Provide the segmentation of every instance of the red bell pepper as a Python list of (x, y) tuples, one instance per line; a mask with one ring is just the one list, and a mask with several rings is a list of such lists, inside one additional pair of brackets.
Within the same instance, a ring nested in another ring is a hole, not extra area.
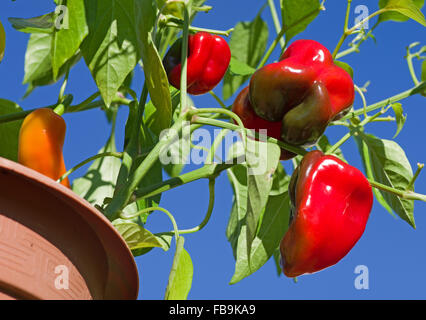
[(251, 105), (258, 116), (272, 122), (282, 121), (281, 139), (288, 143), (296, 145), (312, 146), (323, 133), (329, 122), (342, 116), (352, 106), (354, 99), (354, 86), (351, 76), (343, 69), (335, 65), (331, 54), (324, 46), (313, 40), (298, 40), (288, 47), (278, 62), (267, 65), (256, 71), (251, 78), (249, 92)]
[[(222, 79), (229, 65), (231, 56), (231, 52), (227, 43), (222, 37), (205, 32), (200, 32), (189, 36), (188, 43), (187, 76), (187, 92), (194, 95), (198, 95), (206, 93), (213, 89)], [(181, 68), (181, 55), (182, 39), (178, 39), (170, 48), (163, 60), (163, 64), (169, 79), (170, 84), (180, 90)]]
[(289, 192), (292, 208), (292, 219), (288, 230), (280, 243), (281, 259), (284, 274), (289, 277), (295, 277), (307, 273), (313, 273), (333, 265), (342, 259), (353, 247), (363, 234), (372, 207), (373, 197), (371, 186), (360, 170), (347, 164), (334, 156), (324, 154), (319, 150), (308, 152), (294, 172), (290, 181)]

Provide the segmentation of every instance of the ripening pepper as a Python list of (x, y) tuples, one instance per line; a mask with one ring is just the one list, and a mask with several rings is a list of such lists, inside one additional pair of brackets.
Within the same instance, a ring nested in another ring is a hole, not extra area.
[(0, 62), (2, 61), (4, 54), (6, 38), (5, 32), (2, 24), (0, 20)]
[(249, 92), (250, 101), (256, 114), (263, 119), (273, 122), (281, 122), (281, 139), (290, 144), (307, 147), (313, 145), (323, 133), (330, 121), (340, 118), (352, 106), (354, 99), (354, 86), (351, 76), (343, 69), (335, 65), (331, 54), (324, 46), (313, 40), (298, 40), (289, 46), (285, 51), (278, 62), (267, 65), (256, 71), (250, 79)]
[[(18, 162), (55, 180), (59, 179), (66, 171), (62, 151), (65, 137), (66, 125), (62, 117), (55, 113), (52, 109), (46, 108), (40, 108), (27, 115), (22, 124), (19, 135)], [(68, 177), (60, 183), (67, 187), (70, 187)]]
[[(227, 43), (222, 37), (205, 32), (199, 32), (193, 35), (189, 35), (188, 40), (187, 77), (187, 92), (194, 95), (198, 95), (206, 93), (213, 89), (222, 79), (229, 65), (231, 56), (230, 48)], [(182, 38), (176, 41), (170, 48), (163, 60), (163, 64), (169, 80), (170, 84), (180, 90), (181, 68), (181, 58)]]
[[(267, 135), (280, 141), (281, 131), (281, 121), (273, 122), (268, 121), (258, 116), (254, 111), (251, 105), (249, 98), (249, 87), (245, 87), (239, 94), (235, 100), (232, 106), (232, 111), (238, 115), (243, 123), (245, 128), (254, 130), (259, 131), (263, 129), (267, 129)], [(295, 156), (295, 154), (281, 148), (281, 160), (287, 160)]]
[(300, 164), (294, 172), (290, 180), (289, 193), (292, 209), (292, 217), (290, 225), (280, 244), (281, 260), (284, 274), (289, 277), (295, 277), (307, 273), (313, 273), (333, 265), (342, 259), (353, 247), (363, 234), (372, 207), (373, 197), (371, 186), (361, 171), (349, 165), (332, 155), (324, 155), (321, 151), (315, 150), (305, 155)]

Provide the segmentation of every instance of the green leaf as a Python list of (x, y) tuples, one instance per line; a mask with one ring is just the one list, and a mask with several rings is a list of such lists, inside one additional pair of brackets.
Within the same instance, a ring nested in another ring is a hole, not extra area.
[[(169, 176), (174, 177), (179, 176), (187, 162), (191, 149), (189, 142), (190, 137), (189, 127), (185, 126), (179, 138), (168, 147), (170, 154), (170, 158), (174, 160), (167, 164), (163, 164), (163, 167)], [(156, 108), (154, 106), (151, 101), (145, 106), (145, 122), (147, 127), (158, 136), (160, 136), (162, 130), (161, 123), (159, 123), (160, 118), (157, 114)], [(173, 122), (178, 118), (180, 109), (180, 91), (170, 86), (170, 94), (172, 98), (172, 102)], [(194, 106), (194, 104), (191, 98), (187, 95), (187, 107)]]
[(169, 158), (170, 162), (166, 164), (163, 164), (165, 170), (170, 177), (175, 177), (179, 176), (186, 164), (189, 163), (189, 159), (191, 151), (190, 141), (191, 137), (191, 134), (189, 126), (185, 126), (179, 138), (174, 141), (169, 145), (167, 150), (169, 154)]
[(163, 233), (158, 233), (154, 235), (158, 238), (157, 239), (161, 245), (161, 246), (164, 251), (168, 251), (170, 249), (171, 245), (174, 235), (167, 234)]
[(290, 177), (286, 172), (282, 164), (278, 163), (276, 170), (273, 175), (273, 180), (271, 189), (269, 193), (270, 196), (280, 195), (286, 193), (284, 192), (288, 192), (288, 187), (290, 179)]
[[(172, 118), (166, 121), (162, 118), (162, 108), (156, 108), (152, 100), (146, 104), (145, 108), (144, 117), (144, 121), (147, 127), (154, 133), (159, 137), (162, 131), (162, 130), (166, 129), (170, 127)], [(172, 98), (171, 111), (173, 114), (180, 104), (180, 91), (170, 86), (169, 89), (169, 94)], [(192, 100), (188, 97), (187, 98), (188, 106), (192, 104)]]
[(28, 44), (25, 56), (25, 74), (23, 82), (24, 84), (29, 83), (36, 80), (44, 77), (51, 69), (51, 46), (52, 36), (49, 34), (35, 33), (31, 35)]
[[(173, 235), (161, 233), (157, 233), (153, 235), (156, 239), (164, 251), (168, 251), (170, 249), (172, 240), (173, 240)], [(143, 248), (133, 249), (132, 252), (133, 256), (138, 256), (143, 255), (151, 251), (154, 247), (147, 247)]]
[[(363, 164), (367, 178), (373, 180), (374, 180), (374, 178), (371, 161), (370, 157), (366, 143), (358, 136), (360, 135), (354, 135), (354, 138), (363, 161)], [(392, 209), (386, 201), (381, 193), (378, 189), (374, 188), (372, 188), (374, 196), (376, 197), (376, 199), (384, 209), (390, 213), (396, 219), (396, 215), (394, 214)]]
[[(51, 54), (52, 34), (35, 33), (30, 35), (30, 38), (28, 42), (27, 49), (25, 56), (25, 74), (23, 82), (25, 84), (29, 84), (25, 97), (29, 95), (36, 87), (48, 85), (52, 84), (56, 82), (53, 78), (52, 59)], [(80, 60), (81, 56), (78, 52), (72, 57), (60, 68), (59, 72), (58, 79), (64, 75), (68, 69), (75, 65)]]
[(32, 18), (8, 18), (9, 22), (11, 23), (12, 27), (21, 32), (28, 33), (52, 33), (54, 30), (54, 13), (49, 13), (44, 15)]
[[(136, 157), (144, 152), (142, 150), (151, 150), (158, 142), (159, 139), (143, 122), (141, 127), (137, 128), (136, 126), (140, 124), (137, 117), (138, 113), (138, 104), (133, 100), (129, 106), (130, 110), (125, 129), (125, 139), (124, 143), (125, 149), (123, 160), (119, 173), (117, 181), (117, 185), (121, 187), (127, 180), (127, 179), (146, 157)], [(162, 181), (162, 167), (160, 161), (157, 160), (141, 182), (137, 188), (143, 188), (150, 185), (156, 184)], [(140, 199), (135, 202), (138, 211), (145, 208), (158, 206), (161, 199), (161, 194), (148, 198)], [(144, 214), (142, 221), (145, 223), (150, 213)]]
[[(94, 160), (83, 177), (74, 180), (72, 187), (73, 191), (85, 199), (93, 205), (103, 206), (105, 198), (110, 198), (114, 195), (114, 190), (117, 177), (121, 164), (121, 160), (115, 157), (104, 157)], [(111, 136), (106, 144), (98, 153), (111, 152), (116, 152), (116, 148), (114, 135)]]
[(53, 77), (55, 80), (58, 76), (60, 68), (70, 59), (75, 55), (84, 39), (88, 34), (88, 28), (86, 22), (86, 17), (85, 13), (84, 0), (67, 0), (66, 4), (67, 8), (68, 22), (67, 26), (62, 26), (59, 30), (54, 28), (52, 43), (52, 61)]
[(138, 22), (138, 45), (141, 50), (141, 55), (144, 68), (145, 79), (151, 99), (152, 103), (156, 110), (154, 116), (158, 118), (156, 121), (159, 129), (162, 130), (169, 128), (171, 126), (172, 118), (172, 105), (169, 87), (169, 83), (166, 72), (163, 66), (161, 58), (153, 42), (151, 32), (153, 31), (156, 14), (155, 9), (152, 4), (151, 0), (143, 0), (136, 3), (142, 15)]
[[(0, 157), (4, 157), (13, 161), (18, 161), (18, 153), (19, 133), (23, 120), (19, 120), (11, 122), (5, 123), (0, 123)], [(0, 99), (0, 116), (18, 112), (22, 111), (22, 108), (17, 104), (11, 101), (3, 99)]]
[(248, 168), (247, 184), (248, 190), (248, 196), (246, 220), (247, 230), (247, 249), (250, 253), (252, 241), (253, 241), (255, 237), (258, 224), (260, 219), (261, 213), (265, 206), (272, 186), (273, 174), (278, 166), (281, 150), (276, 144), (259, 142), (248, 138), (247, 143), (246, 161)]
[(183, 20), (184, 18), (183, 11), (184, 7), (183, 3), (179, 1), (169, 0), (156, 0), (158, 9), (161, 10), (163, 15), (171, 15), (178, 18)]
[[(413, 176), (412, 169), (403, 149), (394, 141), (384, 139), (380, 139), (372, 135), (362, 133), (360, 137), (367, 146), (370, 159), (372, 172), (375, 181), (400, 190), (405, 190), (408, 186)], [(379, 190), (388, 204), (398, 216), (410, 224), (415, 229), (415, 225), (413, 212), (414, 210), (414, 201), (401, 198), (391, 193)]]
[[(241, 22), (237, 23), (232, 34), (229, 44), (231, 50), (231, 54), (233, 58), (243, 63), (252, 68), (256, 68), (262, 57), (266, 49), (268, 38), (268, 26), (258, 14), (252, 22)], [(249, 76), (236, 76), (231, 73), (230, 68), (224, 76), (223, 87), (223, 91), (222, 91), (224, 100), (229, 99), (239, 88), (242, 84), (246, 82)]]
[(245, 63), (233, 57), (231, 57), (230, 64), (229, 69), (230, 67), (230, 71), (233, 75), (240, 76), (249, 76), (253, 74), (256, 70)]
[(162, 245), (154, 235), (149, 231), (139, 225), (135, 223), (125, 221), (121, 219), (118, 219), (112, 222), (114, 226), (122, 236), (131, 250), (134, 250), (143, 248), (162, 247)]
[(416, 21), (426, 27), (426, 22), (425, 18), (423, 14), (420, 10), (424, 4), (424, 0), (379, 0), (379, 7), (383, 10), (387, 11), (379, 15), (379, 22), (387, 21), (389, 20), (393, 21), (402, 22), (412, 19)]
[(280, 185), (280, 180), (287, 182), (286, 192), (280, 193), (275, 192), (269, 196), (265, 207), (263, 208), (257, 229), (255, 238), (251, 245), (250, 252), (247, 249), (247, 229), (244, 203), (247, 203), (247, 193), (243, 192), (247, 189), (247, 183), (246, 179), (248, 168), (244, 165), (238, 165), (228, 170), (228, 174), (235, 191), (235, 197), (227, 229), (227, 237), (231, 244), (236, 262), (235, 271), (230, 283), (233, 284), (238, 282), (256, 271), (261, 267), (269, 260), (276, 250), (288, 227), (290, 212), (290, 206), (288, 194), (288, 184), (290, 179), (284, 171), (280, 169), (275, 172), (273, 185)]
[[(230, 217), (226, 231), (226, 235), (233, 249), (234, 253), (234, 257), (237, 258), (236, 251), (238, 242), (238, 238), (240, 237), (242, 226), (244, 222), (247, 210), (247, 197), (248, 193), (247, 188), (247, 169), (246, 165), (240, 164), (227, 170), (228, 177), (230, 181), (233, 188), (234, 193), (233, 204)], [(247, 255), (245, 251), (241, 251), (241, 254)]]
[(177, 242), (176, 251), (167, 287), (165, 296), (165, 300), (186, 300), (192, 285), (193, 271), (193, 266), (191, 258), (188, 252), (184, 248), (184, 238), (180, 236)]
[(283, 274), (280, 262), (281, 258), (281, 256), (280, 249), (278, 248), (274, 251), (273, 256), (276, 268), (277, 274), (278, 277), (282, 275)]
[(298, 0), (280, 0), (283, 25), (283, 28), (286, 30), (285, 33), (287, 44), (291, 38), (304, 31), (309, 24), (317, 17), (322, 8), (319, 0), (306, 0), (302, 1)]
[(138, 47), (139, 25), (142, 19), (141, 14), (140, 1), (130, 0), (85, 0), (85, 8), (87, 24), (89, 33), (81, 45), (81, 50), (84, 58), (100, 91), (105, 104), (109, 107), (117, 92), (129, 73), (133, 70), (140, 58), (140, 53)]
[[(170, 27), (165, 27), (160, 30), (161, 33), (160, 44), (158, 47), (161, 53), (162, 57), (166, 51), (167, 47), (170, 43), (171, 39), (176, 39), (177, 36), (180, 31), (178, 28)], [(201, 7), (206, 1), (207, 0), (192, 0), (192, 7)], [(190, 21), (191, 23), (199, 11), (196, 10), (191, 10)], [(157, 6), (159, 7), (158, 3), (165, 0), (158, 0), (157, 2)], [(157, 8), (160, 9), (162, 8)]]
[[(160, 161), (161, 160), (157, 160), (152, 167), (148, 172), (138, 187), (138, 188), (142, 188), (162, 182), (163, 179), (162, 174), (162, 165)], [(149, 148), (155, 146), (158, 142), (158, 137), (154, 135), (143, 125), (141, 129), (141, 133), (139, 143), (141, 148)], [(161, 198), (161, 194), (157, 195), (149, 198), (138, 200), (136, 203), (139, 211), (145, 208), (154, 207), (159, 206)], [(135, 168), (139, 166), (143, 159), (139, 159), (141, 160), (135, 162)]]
[(346, 63), (341, 61), (335, 60), (334, 63), (338, 66), (346, 71), (351, 76), (352, 80), (354, 76), (354, 72), (352, 68), (349, 64)]
[[(121, 160), (115, 157), (103, 157), (94, 160), (88, 169), (85, 175), (73, 181), (72, 189), (77, 194), (84, 198), (93, 205), (102, 207), (106, 198), (111, 198), (113, 197), (116, 186), (117, 179), (121, 165)], [(117, 152), (114, 133), (113, 131), (106, 144), (99, 152), (99, 154), (107, 152)], [(122, 210), (127, 214), (131, 214), (135, 213), (139, 210), (139, 203), (133, 203)], [(129, 219), (129, 221), (140, 223), (145, 223), (148, 213), (144, 216), (136, 217), (133, 219)]]
[(406, 116), (404, 114), (403, 116), (403, 111), (402, 104), (400, 103), (394, 103), (390, 105), (393, 109), (396, 117), (397, 129), (397, 130), (393, 138), (394, 139), (396, 138), (402, 129), (404, 125), (406, 120)]

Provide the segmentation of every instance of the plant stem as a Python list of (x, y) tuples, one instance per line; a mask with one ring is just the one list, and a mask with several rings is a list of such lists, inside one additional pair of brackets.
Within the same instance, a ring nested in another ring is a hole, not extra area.
[(69, 170), (56, 181), (59, 182), (59, 183), (66, 178), (71, 174), (80, 168), (89, 163), (97, 159), (105, 157), (114, 157), (122, 159), (123, 155), (121, 152), (104, 152), (91, 157), (81, 162)]
[(336, 143), (328, 150), (326, 154), (332, 154), (342, 145), (348, 140), (351, 138), (352, 134), (351, 132), (348, 132)]
[(381, 9), (375, 12), (364, 19), (352, 27), (352, 28), (348, 29), (348, 20), (349, 16), (350, 6), (352, 0), (348, 0), (348, 4), (345, 21), (345, 27), (344, 32), (341, 37), (335, 49), (334, 50), (332, 55), (335, 60), (336, 58), (339, 50), (342, 45), (348, 36), (358, 29), (359, 28), (361, 28), (364, 24), (364, 23), (368, 21), (374, 17), (384, 12), (386, 10)]
[(212, 146), (209, 151), (205, 162), (207, 164), (212, 164), (214, 160), (216, 152), (221, 143), (225, 137), (227, 135), (228, 131), (227, 129), (222, 129), (224, 130), (221, 130), (217, 137), (215, 139)]
[(410, 190), (414, 189), (414, 184), (420, 173), (424, 167), (424, 164), (420, 163), (417, 163), (417, 169), (414, 175), (408, 185), (406, 189), (406, 191), (410, 191)]
[(367, 109), (367, 104), (366, 99), (364, 94), (360, 88), (358, 86), (354, 85), (355, 90), (358, 92), (362, 100), (363, 104), (364, 117), (366, 118), (367, 116), (366, 107)]
[(151, 197), (172, 189), (185, 184), (202, 179), (215, 177), (221, 173), (221, 172), (230, 168), (237, 164), (233, 160), (226, 163), (218, 164), (206, 164), (202, 167), (174, 178), (172, 178), (150, 186), (136, 190), (132, 198), (132, 202)]
[(407, 54), (406, 58), (409, 71), (415, 85), (419, 85), (420, 82), (417, 77), (416, 74), (415, 69), (414, 71), (413, 61), (412, 61), (415, 56), (419, 57), (422, 52), (422, 50), (416, 53), (412, 54), (411, 55), (410, 49), (417, 45), (418, 45), (418, 43), (414, 43), (407, 47)]
[[(192, 121), (192, 123), (205, 125), (209, 125), (223, 128), (228, 129), (235, 131), (242, 130), (239, 126), (231, 123), (213, 119), (198, 117)], [(277, 144), (281, 148), (297, 154), (304, 156), (307, 152), (306, 150), (300, 147), (290, 145), (281, 141), (271, 137), (267, 137), (266, 140), (268, 142)], [(259, 132), (254, 132), (255, 138), (261, 138)], [(249, 129), (244, 129), (245, 132), (253, 134), (253, 130)]]
[(262, 59), (259, 64), (257, 68), (258, 69), (264, 66), (272, 53), (276, 47), (280, 40), (284, 35), (286, 31), (283, 27), (276, 37), (270, 46)]
[[(268, 0), (268, 3), (273, 21), (276, 32), (277, 32), (278, 35), (282, 29), (281, 23), (280, 23), (275, 5), (273, 0)], [(285, 41), (283, 37), (281, 37), (279, 41), (281, 48), (284, 49), (285, 47)]]
[(188, 49), (189, 25), (190, 8), (188, 6), (185, 2), (184, 7), (184, 17), (183, 32), (181, 52), (181, 68), (180, 89), (181, 93), (180, 98), (180, 114), (182, 114), (184, 109), (187, 105), (187, 71)]
[(166, 145), (178, 136), (186, 120), (186, 115), (179, 118), (170, 129), (171, 134), (161, 139), (155, 146), (140, 165), (135, 170), (130, 176), (125, 184), (117, 190), (110, 204), (105, 208), (105, 214), (111, 221), (117, 218), (122, 208), (127, 205), (133, 193), (141, 182), (142, 180), (155, 163)]
[[(367, 113), (383, 107), (406, 98), (410, 96), (414, 90), (418, 88), (423, 83), (420, 83), (419, 86), (416, 86), (410, 89), (400, 93), (396, 95), (366, 107), (365, 110)], [(358, 109), (358, 110), (350, 112), (346, 115), (339, 120), (346, 120), (363, 114), (364, 113), (364, 109)]]
[(359, 52), (359, 48), (362, 43), (366, 40), (368, 39), (368, 38), (372, 33), (375, 28), (379, 25), (379, 21), (377, 21), (374, 25), (359, 41), (354, 44), (349, 48), (345, 50), (338, 53), (337, 54), (335, 58), (335, 59), (339, 59), (354, 52)]
[[(352, 129), (351, 131), (346, 134), (335, 144), (328, 150), (326, 154), (332, 154), (342, 145), (355, 133)], [(383, 109), (371, 117), (366, 115), (366, 118), (354, 128), (361, 128), (365, 126), (368, 123), (373, 121), (383, 114), (387, 111), (387, 109)]]
[(85, 110), (85, 108), (93, 102), (96, 98), (100, 96), (100, 92), (98, 91), (93, 94), (85, 100), (79, 104), (74, 106), (70, 106), (67, 108), (67, 112), (77, 112)]
[(413, 64), (411, 55), (407, 57), (407, 62), (410, 74), (412, 78), (415, 85), (418, 85), (420, 83), (416, 75)]
[[(72, 96), (70, 95), (64, 95), (65, 98), (62, 104), (64, 105), (65, 109), (65, 113), (72, 113), (84, 111), (104, 106), (103, 100), (93, 101), (100, 93), (96, 93), (84, 101), (80, 104), (73, 106), (69, 106), (70, 102), (71, 104)], [(52, 105), (27, 110), (15, 113), (7, 114), (0, 117), (0, 124), (3, 123), (11, 122), (23, 119), (29, 114), (34, 111), (40, 108), (47, 108), (54, 109), (59, 105), (57, 103)], [(125, 98), (121, 98), (117, 97), (117, 98), (113, 100), (112, 104), (126, 105), (130, 105), (130, 100)]]
[(410, 191), (406, 191), (393, 188), (375, 181), (368, 179), (369, 182), (371, 186), (384, 191), (387, 192), (394, 194), (401, 198), (409, 200), (419, 200), (425, 202), (426, 202), (426, 195), (420, 194)]
[(68, 79), (70, 71), (70, 64), (67, 68), (67, 69), (62, 86), (61, 86), (58, 98), (58, 102), (61, 103), (64, 97), (65, 90), (68, 82)]
[[(31, 109), (29, 110), (12, 113), (1, 116), (0, 117), (0, 124), (3, 123), (11, 122), (24, 119), (27, 115), (38, 109), (43, 108), (55, 109), (58, 105), (58, 103), (55, 104), (43, 107)], [(67, 107), (72, 101), (72, 96), (70, 95), (66, 95), (64, 100), (62, 104)]]
[[(179, 230), (179, 234), (188, 234), (197, 232), (201, 230), (206, 226), (210, 219), (213, 211), (214, 206), (215, 194), (215, 179), (213, 178), (209, 178), (209, 202), (207, 212), (204, 218), (200, 224), (198, 226), (188, 229)], [(168, 232), (164, 234), (172, 234), (172, 232)]]
[(209, 113), (224, 114), (231, 118), (232, 119), (237, 123), (239, 127), (242, 132), (242, 137), (244, 145), (245, 147), (246, 145), (247, 133), (244, 129), (245, 129), (244, 125), (239, 116), (233, 112), (227, 109), (213, 108), (204, 108), (200, 109), (194, 109), (189, 111), (190, 116), (194, 116), (198, 114)]
[(349, 35), (353, 32), (357, 30), (359, 28), (364, 25), (364, 23), (368, 21), (374, 17), (381, 14), (382, 13), (386, 11), (382, 9), (379, 9), (379, 10), (370, 15), (361, 21), (357, 24), (355, 25), (350, 29), (345, 32)]
[(174, 34), (172, 33), (174, 32), (169, 32), (168, 31), (167, 36), (164, 43), (163, 42), (163, 47), (161, 49), (160, 56), (163, 58), (165, 56), (168, 46), (171, 41)]
[(283, 27), (279, 33), (277, 35), (273, 42), (268, 49), (265, 55), (260, 62), (257, 68), (260, 68), (264, 66), (272, 53), (276, 47), (280, 40), (289, 30), (293, 28), (306, 19), (320, 11), (323, 10), (323, 6), (321, 5), (319, 9), (314, 11), (310, 12), (286, 28)]
[(120, 214), (119, 218), (126, 220), (132, 219), (141, 215), (145, 213), (156, 211), (160, 211), (164, 213), (168, 216), (172, 223), (174, 231), (171, 233), (174, 233), (176, 241), (177, 242), (179, 238), (179, 230), (176, 221), (173, 216), (167, 209), (160, 207), (148, 207), (150, 208), (145, 208), (132, 215), (126, 215), (123, 213)]
[(348, 35), (347, 32), (348, 28), (348, 24), (350, 13), (351, 4), (352, 0), (347, 0), (347, 7), (346, 11), (345, 20), (344, 24), (343, 33), (339, 41), (334, 50), (332, 55), (333, 57), (333, 59), (335, 59), (337, 54), (340, 49)]
[[(192, 26), (188, 26), (189, 31), (196, 32), (207, 32), (211, 34), (221, 35), (229, 37), (230, 33), (235, 29), (231, 28), (227, 30), (220, 30), (204, 28)], [(179, 19), (175, 18), (170, 18), (167, 22), (165, 26), (169, 27), (180, 28), (184, 28), (185, 24), (185, 22)]]
[(226, 109), (230, 110), (229, 109), (219, 97), (218, 97), (212, 90), (208, 92), (213, 96), (213, 97), (220, 105), (222, 108)]
[(394, 118), (396, 117), (388, 116), (386, 117), (379, 117), (369, 122), (389, 122), (397, 120)]

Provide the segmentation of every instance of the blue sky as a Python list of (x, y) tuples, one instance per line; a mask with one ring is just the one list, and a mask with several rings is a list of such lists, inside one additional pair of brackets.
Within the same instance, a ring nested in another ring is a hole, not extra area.
[[(226, 175), (222, 174), (218, 179), (216, 187), (216, 203), (211, 221), (201, 232), (186, 236), (186, 247), (193, 260), (194, 268), (194, 281), (188, 299), (425, 299), (426, 271), (426, 204), (415, 202), (416, 231), (400, 219), (394, 219), (375, 201), (364, 235), (349, 254), (337, 265), (315, 274), (300, 277), (297, 284), (285, 277), (278, 277), (272, 260), (254, 274), (235, 285), (228, 285), (234, 270), (234, 261), (231, 248), (224, 234), (232, 203), (232, 190)], [(406, 46), (413, 42), (425, 40), (425, 28), (415, 22), (409, 21), (404, 23), (386, 22), (379, 26), (374, 33), (378, 43), (369, 40), (361, 46), (361, 52), (343, 58), (355, 71), (354, 82), (360, 86), (371, 80), (366, 97), (369, 104), (376, 102), (408, 89), (413, 86), (404, 57), (406, 53)], [(28, 35), (13, 30), (7, 21), (7, 17), (32, 17), (52, 11), (54, 1), (19, 1), (2, 1), (0, 15), (7, 34), (7, 50), (5, 59), (0, 66), (0, 98), (16, 101), (25, 109), (54, 104), (61, 84), (36, 89), (26, 100), (20, 100), (26, 89), (22, 84), (24, 72), (23, 63)], [(97, 109), (83, 113), (64, 116), (68, 127), (64, 151), (67, 167), (71, 167), (96, 153), (107, 140), (110, 128), (103, 113)], [(207, 206), (208, 196), (207, 181), (199, 181), (164, 193), (161, 205), (173, 212), (180, 228), (190, 227), (202, 220)], [(412, 166), (426, 161), (424, 122), (426, 116), (425, 99), (419, 95), (402, 101), (407, 120), (405, 127), (396, 140), (403, 147)], [(160, 248), (136, 259), (140, 274), (140, 299), (163, 299), (174, 251), (164, 253)], [(216, 29), (228, 29), (240, 21), (253, 19), (265, 1), (254, 0), (208, 1), (215, 8), (207, 14), (200, 13), (193, 24), (197, 26)], [(322, 43), (331, 50), (335, 47), (342, 31), (346, 1), (328, 0), (325, 5), (327, 9), (297, 38), (313, 39)], [(75, 102), (80, 102), (97, 90), (85, 63), (81, 61), (71, 72), (67, 92), (73, 93)], [(369, 270), (369, 290), (357, 290), (354, 286), (355, 277), (354, 270), (357, 265), (366, 265)], [(381, 123), (368, 126), (366, 130), (382, 138), (392, 139), (396, 129), (395, 123)], [(169, 219), (161, 214), (152, 214), (147, 227), (154, 233), (170, 229)], [(342, 148), (346, 158), (351, 164), (361, 169), (362, 165), (354, 142), (350, 140)], [(123, 107), (118, 116), (117, 141), (120, 149), (127, 112)], [(197, 107), (216, 107), (216, 102), (208, 95), (193, 98)], [(347, 131), (343, 128), (332, 127), (326, 130), (329, 137), (334, 143)], [(268, 8), (261, 14), (270, 27), (269, 44), (273, 40), (275, 34)], [(426, 177), (424, 172), (417, 181), (416, 190), (421, 193), (426, 193)], [(142, 74), (137, 72), (132, 87), (139, 92), (143, 81)], [(370, 13), (377, 9), (377, 1), (368, 1)], [(71, 175), (72, 180), (84, 174), (84, 168)], [(367, 1), (353, 0), (353, 8)], [(277, 50), (271, 57), (271, 63), (279, 54)], [(351, 12), (350, 25), (354, 22), (354, 11)], [(358, 96), (354, 106), (361, 106)], [(221, 94), (220, 84), (214, 91)], [(232, 104), (234, 96), (227, 102)]]

